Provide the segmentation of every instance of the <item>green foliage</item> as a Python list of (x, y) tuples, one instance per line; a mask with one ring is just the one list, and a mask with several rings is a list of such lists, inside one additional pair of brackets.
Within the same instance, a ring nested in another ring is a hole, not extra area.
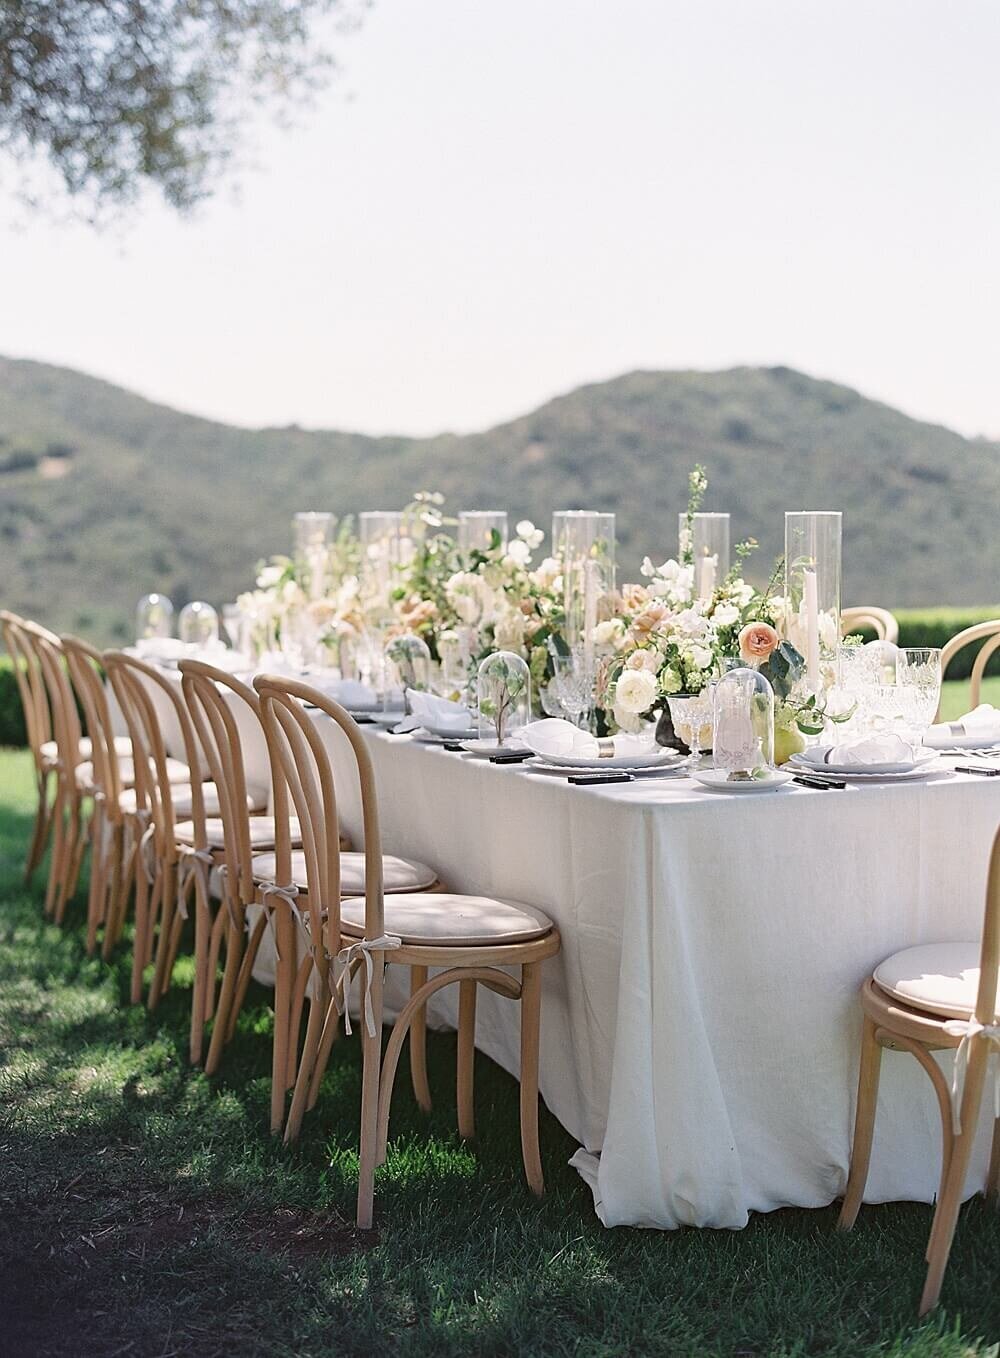
[(990, 1358), (1000, 1326), (1000, 1241), (993, 1207), (979, 1199), (963, 1207), (941, 1309), (924, 1323), (915, 1319), (931, 1209), (919, 1204), (866, 1207), (850, 1236), (835, 1231), (836, 1209), (756, 1215), (744, 1232), (604, 1229), (595, 1216), (591, 1193), (567, 1162), (576, 1144), (542, 1106), (540, 1130), (547, 1196), (536, 1201), (525, 1188), (519, 1150), (516, 1083), (481, 1053), (475, 1055), (477, 1138), (466, 1144), (455, 1135), (455, 1034), (432, 1032), (427, 1042), (434, 1109), (426, 1116), (416, 1107), (403, 1064), (396, 1081), (387, 1161), (378, 1174), (376, 1230), (362, 1237), (351, 1225), (356, 1185), (360, 1063), (358, 1038), (337, 1041), (319, 1096), (293, 1148), (268, 1133), (271, 1015), (269, 992), (252, 984), (236, 1036), (216, 1080), (189, 1066), (186, 1049), (191, 997), (190, 936), (184, 939), (172, 989), (154, 1014), (128, 1003), (129, 953), (124, 946), (109, 964), (84, 954), (85, 881), (62, 930), (42, 921), (40, 885), (26, 892), (19, 873), (31, 821), (32, 777), (26, 755), (0, 755), (0, 1096), (0, 1306), (3, 1353), (64, 1358), (86, 1355), (238, 1354), (242, 1358), (347, 1358), (378, 1353), (398, 1358), (457, 1358), (461, 1355), (677, 1355), (686, 1358)]
[(286, 110), (307, 94), (333, 63), (310, 29), (314, 21), (334, 10), (344, 16), (345, 0), (255, 0), (251, 3), (179, 3), (173, 0), (36, 0), (0, 6), (0, 148), (31, 163), (40, 154), (47, 158), (72, 194), (92, 211), (133, 202), (144, 186), (156, 186), (171, 205), (185, 210), (213, 190), (237, 143), (249, 101), (261, 102), (267, 97)]
[(0, 655), (0, 747), (12, 747), (19, 748), (25, 746), (27, 741), (23, 710), (12, 661), (7, 655)]

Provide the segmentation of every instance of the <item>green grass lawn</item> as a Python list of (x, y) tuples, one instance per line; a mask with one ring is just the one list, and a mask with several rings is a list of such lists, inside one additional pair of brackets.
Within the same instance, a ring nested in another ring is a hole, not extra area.
[(524, 1187), (518, 1149), (515, 1082), (481, 1056), (477, 1057), (479, 1140), (466, 1146), (454, 1134), (453, 1036), (430, 1035), (431, 1076), (437, 1107), (428, 1120), (417, 1111), (401, 1071), (389, 1158), (378, 1182), (376, 1231), (362, 1237), (352, 1227), (360, 1063), (355, 1040), (338, 1042), (320, 1100), (291, 1151), (267, 1135), (270, 1012), (267, 991), (254, 990), (220, 1078), (211, 1082), (185, 1063), (190, 967), (180, 963), (173, 993), (155, 1016), (127, 1005), (126, 955), (108, 966), (83, 954), (79, 902), (62, 931), (41, 921), (40, 883), (25, 891), (20, 874), (31, 806), (28, 757), (0, 754), (0, 1354), (25, 1358), (88, 1355), (309, 1358), (313, 1355), (716, 1355), (720, 1358), (995, 1356), (1000, 1327), (1000, 1222), (980, 1199), (963, 1209), (942, 1309), (926, 1324), (915, 1320), (930, 1209), (915, 1204), (866, 1208), (852, 1236), (835, 1233), (836, 1210), (784, 1211), (755, 1219), (745, 1232), (604, 1230), (595, 1219), (589, 1192), (566, 1163), (576, 1146), (550, 1116), (543, 1114), (543, 1153), (549, 1194), (537, 1203)]
[[(941, 714), (943, 720), (953, 720), (968, 711), (969, 703), (969, 680), (961, 681), (946, 681), (942, 687)], [(982, 682), (981, 701), (1000, 708), (1000, 677), (989, 677)]]

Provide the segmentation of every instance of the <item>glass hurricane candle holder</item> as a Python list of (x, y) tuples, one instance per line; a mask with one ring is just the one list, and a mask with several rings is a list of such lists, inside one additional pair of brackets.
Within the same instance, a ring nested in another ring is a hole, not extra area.
[(531, 688), (529, 668), (522, 658), (512, 652), (502, 651), (488, 656), (479, 666), (477, 680), (478, 706), (478, 724), (480, 738), (494, 741), (499, 747), (508, 744), (512, 735), (528, 724), (531, 712)]
[(799, 511), (785, 513), (785, 634), (804, 658), (807, 681), (814, 694), (835, 682), (840, 632), (842, 545), (842, 514), (838, 511), (807, 512)]
[(458, 545), (460, 553), (467, 559), (474, 551), (484, 553), (496, 547), (505, 550), (508, 542), (508, 516), (506, 511), (460, 511), (458, 518)]
[(168, 637), (172, 635), (174, 607), (171, 601), (167, 596), (155, 592), (146, 595), (138, 602), (136, 613), (136, 640), (160, 637)]
[(430, 691), (431, 655), (427, 643), (417, 635), (408, 633), (390, 639), (384, 650), (386, 664), (384, 706), (389, 712), (399, 705), (398, 693), (402, 693), (402, 703), (405, 713), (409, 716), (410, 708), (408, 690)]
[(402, 564), (404, 531), (403, 526), (404, 514), (398, 511), (364, 511), (359, 516), (359, 533), (361, 552), (360, 583), (361, 600), (370, 620), (377, 626), (382, 626), (388, 619), (390, 608), (390, 596), (395, 576)]
[(594, 630), (598, 622), (600, 602), (615, 590), (615, 514), (580, 510), (554, 512), (552, 523), (552, 555), (562, 565), (564, 622), (563, 634), (570, 648), (582, 643), (589, 662), (593, 660)]
[(686, 549), (690, 547), (694, 572), (694, 594), (697, 599), (709, 600), (725, 579), (730, 569), (730, 513), (697, 512), (690, 519), (690, 543), (686, 540), (689, 529), (687, 514), (682, 512), (679, 516), (679, 558), (683, 559)]
[(750, 778), (756, 773), (774, 767), (774, 693), (768, 680), (756, 670), (741, 667), (724, 675), (714, 687), (712, 744), (714, 768), (726, 770), (731, 776)]
[(293, 521), (294, 537), (294, 557), (299, 575), (306, 593), (312, 600), (323, 597), (327, 582), (326, 575), (336, 516), (329, 512), (308, 511), (295, 513)]
[(216, 645), (219, 641), (219, 619), (215, 608), (207, 602), (196, 600), (190, 602), (182, 608), (179, 620), (179, 639), (189, 645), (203, 647)]

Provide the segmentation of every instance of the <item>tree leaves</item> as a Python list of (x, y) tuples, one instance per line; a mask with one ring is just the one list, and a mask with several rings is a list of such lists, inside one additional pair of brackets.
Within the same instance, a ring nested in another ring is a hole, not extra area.
[(26, 164), (42, 156), (54, 167), (70, 195), (91, 219), (132, 204), (146, 184), (157, 187), (171, 205), (184, 212), (212, 193), (233, 158), (251, 104), (269, 102), (279, 113), (301, 101), (335, 69), (331, 54), (310, 40), (314, 20), (333, 11), (348, 21), (362, 12), (365, 0), (20, 0), (0, 7), (0, 147)]

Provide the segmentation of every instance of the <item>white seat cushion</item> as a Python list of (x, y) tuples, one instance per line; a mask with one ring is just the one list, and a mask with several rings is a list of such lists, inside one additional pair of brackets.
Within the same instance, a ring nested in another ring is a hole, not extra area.
[[(384, 854), (382, 861), (384, 891), (395, 893), (420, 892), (433, 885), (437, 879), (436, 872), (425, 864)], [(363, 853), (341, 852), (341, 896), (363, 895), (365, 888), (365, 858)], [(276, 857), (273, 853), (253, 857), (253, 872), (256, 879), (263, 881), (275, 881)], [(291, 855), (292, 878), (295, 884), (303, 890), (307, 889), (305, 858), (304, 853), (296, 852)]]
[[(58, 746), (56, 740), (50, 740), (42, 743), (40, 750), (42, 758), (47, 762), (54, 763), (58, 758)], [(115, 753), (122, 757), (130, 757), (132, 748), (130, 738), (126, 736), (119, 736), (114, 738)], [(93, 751), (92, 742), (89, 737), (81, 737), (79, 743), (79, 757), (81, 761), (90, 759)]]
[(974, 1013), (980, 973), (980, 956), (981, 944), (979, 940), (923, 945), (903, 950), (888, 958), (875, 969), (873, 979), (881, 989), (907, 1006), (945, 1017), (966, 1019)]
[[(177, 820), (190, 818), (192, 811), (192, 792), (189, 785), (180, 784), (171, 786), (171, 796), (174, 814)], [(202, 786), (202, 792), (206, 817), (218, 817), (221, 812), (218, 794), (214, 784), (206, 781)], [(136, 796), (133, 789), (127, 789), (121, 793), (120, 806), (123, 814), (134, 814), (136, 810)], [(253, 794), (247, 793), (248, 810), (253, 811), (265, 809), (265, 802), (255, 798)]]
[[(269, 816), (251, 816), (250, 823), (251, 848), (264, 848), (273, 847), (275, 820)], [(223, 822), (219, 817), (206, 819), (206, 834), (208, 845), (213, 848), (224, 848)], [(175, 837), (179, 843), (194, 843), (194, 824), (189, 820), (176, 824), (175, 829)], [(297, 845), (301, 843), (297, 818), (290, 818), (290, 829), (293, 843)]]
[[(189, 781), (190, 771), (187, 765), (178, 760), (167, 757), (166, 768), (168, 779), (171, 784), (182, 784)], [(119, 775), (122, 786), (128, 788), (134, 786), (134, 766), (132, 758), (119, 756)], [(76, 771), (78, 786), (89, 788), (94, 785), (94, 772), (92, 763), (88, 761), (78, 765)]]
[[(386, 934), (399, 936), (404, 944), (432, 946), (492, 946), (524, 942), (545, 936), (553, 927), (550, 919), (540, 910), (527, 904), (493, 898), (445, 893), (434, 893), (402, 898), (384, 897), (384, 925)], [(364, 934), (365, 903), (363, 899), (352, 899), (341, 903), (342, 932), (360, 936)]]

